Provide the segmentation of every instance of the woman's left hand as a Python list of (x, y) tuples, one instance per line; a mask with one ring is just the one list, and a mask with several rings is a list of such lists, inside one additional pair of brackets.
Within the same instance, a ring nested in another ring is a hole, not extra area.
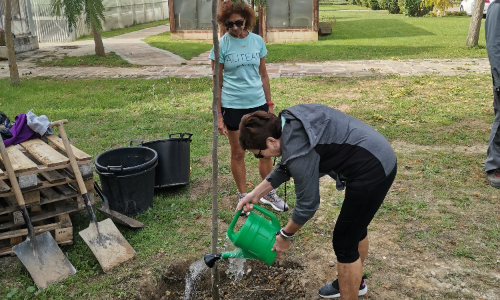
[(273, 114), (276, 115), (274, 111), (274, 109), (272, 105), (268, 107), (270, 108), (269, 109), (268, 112)]
[(272, 249), (272, 251), (276, 251), (277, 252), (277, 256), (279, 257), (290, 248), (291, 244), (291, 242), (290, 240), (286, 240), (281, 237), (281, 235), (279, 235), (276, 237), (276, 241)]

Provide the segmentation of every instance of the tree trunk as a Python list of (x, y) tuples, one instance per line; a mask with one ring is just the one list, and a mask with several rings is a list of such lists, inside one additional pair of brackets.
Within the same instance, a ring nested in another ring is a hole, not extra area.
[(11, 0), (5, 0), (4, 10), (5, 20), (5, 41), (7, 49), (8, 55), (8, 59), (10, 74), (11, 85), (19, 85), (20, 81), (18, 69), (16, 61), (14, 45), (13, 37), (12, 32), (12, 13)]
[(96, 24), (92, 24), (93, 35), (95, 44), (95, 49), (96, 55), (101, 57), (105, 57), (105, 52), (101, 36), (95, 25)]
[[(213, 34), (214, 56), (213, 91), (212, 111), (213, 113), (213, 130), (212, 134), (213, 138), (212, 143), (212, 250), (212, 254), (217, 254), (218, 234), (218, 156), (218, 109), (217, 104), (219, 88), (219, 51), (218, 28), (216, 17), (217, 13), (218, 1), (212, 1), (212, 16)], [(219, 285), (218, 266), (217, 262), (211, 270), (212, 274), (212, 300), (219, 300)]]
[(479, 34), (481, 26), (485, 1), (486, 0), (476, 0), (472, 14), (469, 30), (467, 39), (466, 44), (466, 46), (473, 47), (478, 45)]

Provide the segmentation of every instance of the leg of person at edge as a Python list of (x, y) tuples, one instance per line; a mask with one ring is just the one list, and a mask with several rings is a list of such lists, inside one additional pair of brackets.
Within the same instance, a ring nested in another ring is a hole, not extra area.
[(240, 125), (239, 142), (242, 148), (269, 158), (281, 156), (281, 160), (267, 177), (238, 204), (237, 210), (250, 211), (263, 195), (293, 177), (296, 191), (296, 205), (288, 222), (277, 234), (276, 241), (272, 249), (280, 255), (289, 249), (291, 237), (314, 215), (320, 204), (319, 180), (322, 175), (327, 174), (335, 179), (338, 191), (345, 188), (345, 198), (334, 229), (332, 243), (338, 262), (338, 279), (328, 283), (319, 289), (319, 296), (326, 298), (356, 299), (367, 292), (367, 287), (363, 279), (363, 263), (367, 255), (369, 246), (367, 232), (367, 228), (383, 201), (397, 173), (397, 162), (395, 154), (389, 142), (376, 130), (357, 119), (327, 106), (316, 104), (303, 104), (284, 109), (278, 116), (264, 112), (257, 112), (243, 117)]
[[(218, 23), (226, 28), (226, 34), (219, 39), (219, 50), (220, 62), (219, 73), (220, 77), (218, 107), (218, 130), (220, 134), (228, 136), (231, 152), (230, 163), (232, 174), (238, 190), (238, 201), (246, 195), (246, 182), (245, 153), (238, 143), (238, 130), (241, 117), (246, 114), (257, 111), (274, 112), (270, 89), (269, 80), (265, 64), (265, 58), (267, 51), (264, 41), (260, 36), (249, 32), (255, 23), (255, 13), (246, 2), (242, 8), (240, 3), (236, 6), (230, 1), (220, 3), (217, 16)], [(287, 211), (289, 206), (276, 195), (276, 188), (262, 196), (261, 202), (271, 205), (276, 211)], [(271, 158), (259, 158), (258, 167), (262, 180), (272, 171), (273, 167)], [(214, 71), (214, 64), (215, 56), (213, 48), (209, 56), (212, 61), (212, 68)]]
[(488, 143), (487, 158), (485, 162), (485, 169), (488, 181), (491, 186), (500, 189), (500, 4), (500, 0), (496, 0), (490, 4), (487, 13), (485, 24), (485, 34), (488, 56), (491, 68), (493, 87), (494, 100), (493, 105), (495, 116)]

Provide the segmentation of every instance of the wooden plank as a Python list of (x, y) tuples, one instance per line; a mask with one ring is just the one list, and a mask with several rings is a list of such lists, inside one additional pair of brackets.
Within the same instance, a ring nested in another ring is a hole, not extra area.
[(0, 176), (6, 175), (5, 174), (5, 173), (1, 168), (0, 170)]
[[(71, 145), (71, 147), (75, 156), (77, 160), (77, 161), (90, 160), (93, 158), (90, 155)], [(62, 139), (55, 135), (46, 135), (47, 139), (51, 142), (58, 148), (63, 151), (66, 152)]]
[(0, 180), (0, 191), (1, 193), (5, 192), (9, 192), (11, 188), (2, 180)]
[(62, 224), (60, 225), (64, 228), (72, 227), (72, 223), (69, 214), (63, 214), (55, 217), (58, 222)]
[(33, 204), (39, 204), (40, 202), (40, 191), (38, 190), (33, 190), (35, 191), (24, 192), (23, 195), (26, 205)]
[[(49, 167), (42, 165), (37, 165), (37, 169), (35, 170), (22, 171), (16, 172), (16, 176), (19, 176), (30, 175), (34, 173), (44, 172), (54, 170), (59, 170), (67, 168), (71, 168), (71, 164), (69, 162), (66, 164), (57, 166)], [(5, 175), (0, 175), (0, 179), (3, 180), (8, 179), (8, 174), (3, 174)], [(82, 165), (90, 163), (87, 161), (77, 161), (78, 165)]]
[[(26, 191), (22, 191), (25, 192), (31, 190), (35, 190), (47, 188), (56, 186), (63, 185), (74, 182), (76, 182), (76, 179), (71, 179), (67, 178), (65, 182), (55, 183), (51, 183), (47, 181), (41, 181), (39, 186), (32, 189), (27, 189)], [(4, 197), (4, 198), (15, 194), (11, 191), (12, 192), (4, 193), (0, 193), (0, 197)]]
[[(94, 179), (89, 179), (84, 181), (84, 184), (87, 191), (89, 193), (94, 191)], [(70, 183), (70, 187), (71, 186), (75, 189), (79, 191), (81, 190), (79, 188), (77, 182), (72, 182), (74, 183)]]
[(17, 201), (15, 197), (16, 196), (7, 196), (9, 197), (4, 197), (4, 200), (12, 206), (18, 206)]
[[(54, 211), (46, 212), (32, 216), (31, 217), (31, 221), (34, 222), (54, 217), (62, 214), (66, 214), (79, 210), (78, 206), (79, 205), (75, 204), (68, 207), (60, 208)], [(0, 230), (8, 229), (18, 225), (13, 222), (13, 221), (10, 222), (6, 222), (2, 224), (0, 224)]]
[[(0, 234), (0, 240), (5, 239), (7, 239), (18, 236), (24, 236), (28, 234), (28, 229), (17, 229), (19, 230), (14, 230), (1, 233)], [(47, 231), (54, 230), (60, 228), (62, 228), (60, 223), (51, 223), (53, 224), (49, 224), (40, 226), (34, 226), (35, 234), (42, 233)]]
[(73, 228), (71, 227), (67, 227), (69, 228), (64, 228), (56, 229), (54, 238), (56, 242), (60, 242), (70, 240), (73, 238)]
[(52, 170), (54, 171), (40, 172), (39, 174), (51, 183), (56, 183), (61, 182), (66, 180), (66, 177), (60, 174), (57, 170)]
[[(6, 148), (9, 157), (13, 168), (15, 173), (22, 172), (37, 170), (38, 169), (36, 164), (25, 155), (16, 147), (12, 145)], [(3, 163), (3, 158), (0, 157), (0, 159)]]
[[(15, 254), (13, 250), (12, 252), (12, 248), (8, 247), (9, 248), (0, 248), (0, 256), (10, 255), (15, 256)], [(72, 239), (68, 241), (58, 242), (56, 243), (60, 246), (65, 246), (74, 244)]]
[(68, 186), (69, 185), (60, 185), (53, 187), (62, 193), (62, 194), (66, 196), (73, 195), (77, 192), (76, 191)]
[(50, 167), (66, 164), (70, 159), (61, 154), (41, 140), (39, 139), (30, 140), (20, 143), (33, 157), (44, 165)]

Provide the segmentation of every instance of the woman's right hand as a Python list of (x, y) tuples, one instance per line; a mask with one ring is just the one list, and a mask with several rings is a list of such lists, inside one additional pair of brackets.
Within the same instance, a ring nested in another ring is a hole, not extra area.
[(218, 116), (218, 130), (221, 135), (227, 135), (227, 128), (223, 120), (222, 114), (219, 113)]

